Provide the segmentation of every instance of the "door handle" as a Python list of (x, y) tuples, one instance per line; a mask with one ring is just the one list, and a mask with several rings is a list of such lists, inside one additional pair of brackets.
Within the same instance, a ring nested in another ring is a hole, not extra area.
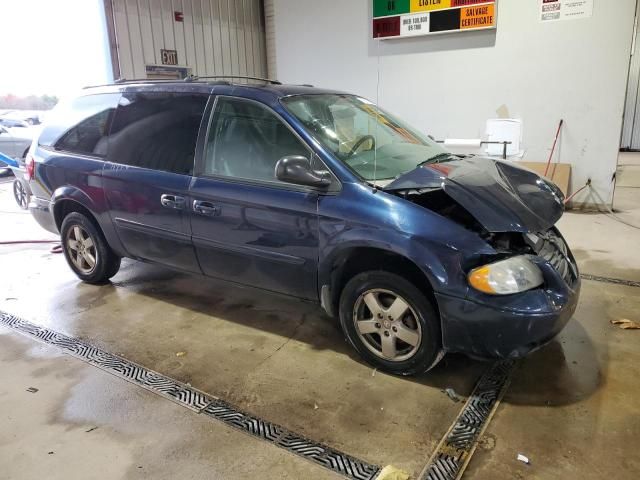
[(197, 213), (204, 215), (211, 216), (216, 216), (220, 214), (220, 207), (216, 206), (210, 202), (204, 201), (194, 200), (193, 205), (193, 210)]
[(161, 203), (164, 207), (168, 208), (179, 209), (183, 209), (184, 207), (185, 201), (184, 197), (178, 196), (177, 195), (163, 194), (161, 197)]

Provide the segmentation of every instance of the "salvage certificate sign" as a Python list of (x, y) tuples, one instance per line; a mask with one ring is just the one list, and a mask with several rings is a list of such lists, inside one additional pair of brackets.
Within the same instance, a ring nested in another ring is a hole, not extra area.
[(479, 30), (496, 28), (496, 0), (373, 0), (373, 37), (386, 39), (393, 38), (399, 38), (449, 32)]

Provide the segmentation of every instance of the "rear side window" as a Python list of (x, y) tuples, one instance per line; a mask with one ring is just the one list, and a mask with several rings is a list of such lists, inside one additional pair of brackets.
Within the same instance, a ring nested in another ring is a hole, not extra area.
[(114, 93), (81, 96), (69, 102), (65, 102), (56, 107), (47, 117), (47, 123), (38, 140), (39, 146), (52, 147), (57, 150), (93, 156), (102, 157), (106, 155), (108, 131), (120, 94)]
[(109, 160), (115, 163), (187, 175), (192, 175), (198, 133), (208, 97), (206, 94), (166, 93), (151, 92), (123, 93), (114, 119), (109, 142)]

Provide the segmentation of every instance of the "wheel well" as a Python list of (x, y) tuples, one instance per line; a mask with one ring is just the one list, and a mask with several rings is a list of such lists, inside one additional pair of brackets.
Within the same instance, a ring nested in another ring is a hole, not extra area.
[(331, 294), (331, 310), (337, 315), (340, 296), (343, 289), (347, 282), (357, 274), (370, 270), (383, 270), (397, 274), (408, 280), (424, 294), (438, 311), (436, 299), (429, 279), (417, 265), (405, 257), (396, 253), (376, 248), (356, 248), (346, 251), (333, 261), (330, 290)]
[(73, 200), (60, 200), (54, 203), (54, 217), (57, 228), (59, 232), (65, 217), (70, 213), (77, 212), (85, 215), (99, 230), (100, 227), (97, 221), (91, 212), (81, 204)]

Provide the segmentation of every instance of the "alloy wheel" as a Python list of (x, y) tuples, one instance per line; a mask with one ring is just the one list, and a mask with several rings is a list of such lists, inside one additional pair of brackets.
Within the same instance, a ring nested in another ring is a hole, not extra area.
[(422, 337), (422, 329), (416, 313), (407, 301), (395, 292), (383, 289), (374, 289), (363, 292), (354, 304), (353, 319), (357, 333), (367, 348), (378, 357), (390, 361), (397, 362), (404, 361), (415, 355), (421, 345)]
[(74, 225), (68, 232), (66, 240), (66, 247), (70, 258), (74, 265), (81, 273), (86, 275), (91, 273), (95, 269), (97, 262), (97, 251), (95, 243), (87, 231), (79, 225)]

